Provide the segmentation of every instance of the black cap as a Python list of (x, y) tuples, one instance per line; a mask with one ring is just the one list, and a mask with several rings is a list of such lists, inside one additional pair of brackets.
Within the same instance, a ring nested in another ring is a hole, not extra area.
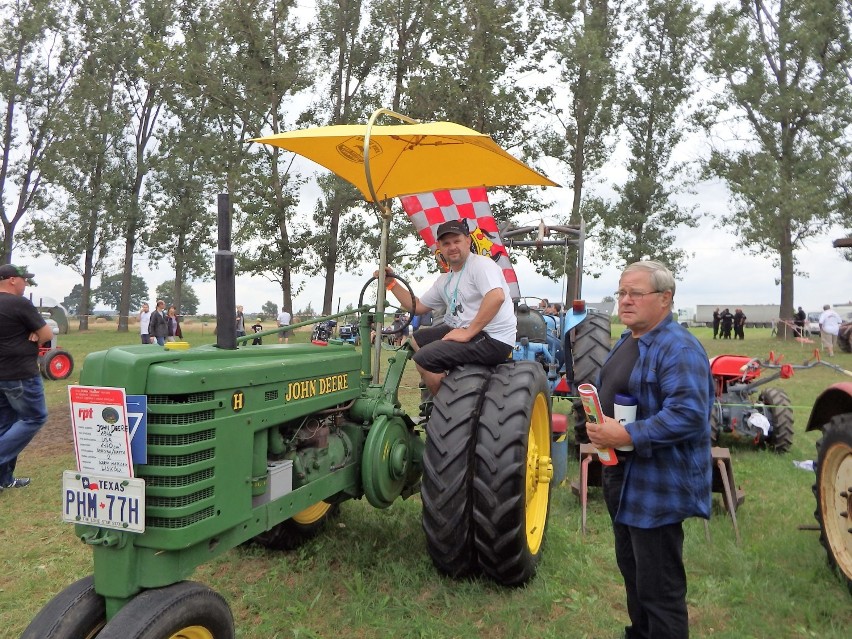
[(20, 277), (28, 280), (34, 276), (34, 274), (28, 272), (25, 267), (20, 267), (10, 264), (6, 264), (1, 266), (0, 267), (0, 280), (4, 280), (13, 277)]
[(466, 222), (462, 220), (449, 220), (439, 225), (436, 234), (436, 239), (440, 239), (444, 235), (448, 233), (460, 234), (468, 236), (470, 232)]

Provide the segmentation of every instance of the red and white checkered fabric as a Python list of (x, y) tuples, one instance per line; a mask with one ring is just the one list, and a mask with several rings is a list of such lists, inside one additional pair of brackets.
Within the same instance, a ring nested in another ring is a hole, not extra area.
[(435, 234), (438, 226), (445, 221), (460, 219), (465, 220), (470, 230), (472, 240), (478, 253), (490, 257), (501, 267), (514, 301), (520, 299), (520, 291), (517, 278), (506, 248), (499, 233), (497, 224), (492, 215), (485, 188), (445, 190), (399, 197), (404, 209), (422, 238), (434, 255), (438, 250)]

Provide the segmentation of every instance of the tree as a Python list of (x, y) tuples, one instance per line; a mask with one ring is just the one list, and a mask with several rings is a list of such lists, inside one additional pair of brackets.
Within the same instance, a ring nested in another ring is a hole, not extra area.
[(278, 314), (278, 305), (270, 301), (266, 301), (262, 306), (261, 310), (263, 314), (269, 317), (276, 318)]
[(196, 315), (198, 310), (199, 303), (199, 299), (193, 288), (187, 284), (184, 285), (181, 292), (182, 296), (181, 307), (175, 303), (176, 295), (175, 280), (168, 280), (157, 286), (155, 293), (156, 300), (163, 300), (166, 304), (167, 309), (169, 305), (175, 305), (177, 310), (180, 315)]
[(81, 298), (77, 312), (80, 317), (79, 330), (87, 330), (93, 279), (111, 265), (105, 265), (105, 259), (116, 233), (114, 226), (123, 199), (118, 191), (121, 175), (115, 152), (124, 135), (123, 124), (130, 116), (120, 98), (117, 85), (125, 44), (121, 31), (113, 28), (120, 9), (113, 1), (78, 4), (73, 27), (77, 34), (75, 44), (84, 54), (67, 99), (56, 116), (58, 124), (67, 134), (56, 143), (56, 150), (44, 170), (44, 180), (52, 189), (64, 195), (33, 215), (31, 227), (20, 234), (34, 254), (49, 253), (57, 263), (68, 266), (82, 276)]
[(794, 307), (794, 276), (797, 272), (795, 250), (837, 218), (852, 215), (852, 205), (848, 197), (848, 137), (844, 139), (852, 119), (852, 90), (846, 70), (852, 50), (849, 33), (848, 3), (835, 0), (766, 0), (731, 7), (717, 6), (708, 17), (709, 49), (708, 72), (722, 83), (722, 90), (702, 122), (711, 134), (723, 117), (727, 125), (733, 117), (740, 144), (713, 149), (706, 164), (706, 174), (723, 179), (730, 190), (738, 245), (754, 253), (768, 256), (779, 269), (781, 318), (791, 319)]
[(3, 112), (0, 122), (0, 219), (2, 223), (2, 251), (0, 263), (11, 262), (16, 227), (27, 212), (44, 204), (48, 200), (41, 174), (44, 163), (54, 152), (54, 145), (62, 129), (56, 126), (55, 118), (69, 89), (69, 80), (78, 62), (63, 34), (63, 27), (68, 18), (65, 3), (51, 0), (25, 0), (3, 4), (3, 28), (0, 32), (0, 106)]
[[(94, 299), (101, 302), (111, 310), (117, 309), (122, 300), (124, 275), (121, 273), (109, 276), (102, 276), (100, 285), (91, 293)], [(140, 276), (133, 274), (131, 278), (130, 303), (133, 309), (140, 309), (142, 304), (148, 300), (148, 286), (144, 279)]]
[(619, 92), (620, 109), (629, 147), (628, 176), (626, 183), (615, 188), (621, 198), (606, 217), (606, 223), (601, 232), (601, 247), (610, 261), (625, 265), (649, 256), (665, 263), (676, 273), (686, 266), (687, 253), (676, 247), (674, 233), (679, 226), (697, 226), (694, 214), (672, 200), (673, 193), (684, 188), (674, 185), (685, 184), (684, 166), (672, 160), (672, 154), (686, 132), (685, 108), (695, 90), (693, 78), (701, 47), (700, 42), (699, 14), (690, 0), (646, 0), (634, 6), (628, 17), (631, 23), (638, 25), (636, 47), (626, 57), (628, 70)]
[[(576, 4), (569, 2), (553, 2), (544, 4), (545, 34), (542, 46), (535, 49), (537, 59), (547, 66), (555, 58), (561, 84), (547, 83), (537, 92), (537, 99), (554, 124), (541, 133), (540, 139), (545, 153), (564, 162), (572, 185), (572, 205), (568, 223), (578, 227), (583, 219), (587, 225), (587, 233), (594, 228), (597, 221), (607, 210), (601, 199), (587, 195), (586, 186), (611, 155), (610, 137), (615, 129), (617, 86), (617, 75), (614, 63), (619, 57), (623, 45), (617, 34), (621, 13), (621, 3), (608, 0), (582, 0)], [(563, 274), (561, 268), (564, 260), (569, 289), (567, 302), (575, 297), (577, 251), (571, 246), (564, 257), (561, 251), (547, 250), (537, 261), (553, 280)]]
[(82, 284), (75, 284), (69, 294), (62, 300), (62, 306), (68, 311), (70, 315), (75, 316), (78, 314), (78, 309), (80, 308), (82, 296)]

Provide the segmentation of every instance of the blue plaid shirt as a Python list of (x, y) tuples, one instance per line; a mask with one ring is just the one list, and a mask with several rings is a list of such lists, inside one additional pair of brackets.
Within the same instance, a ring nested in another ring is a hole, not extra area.
[[(619, 507), (615, 519), (617, 523), (642, 528), (652, 528), (678, 522), (692, 516), (710, 518), (712, 468), (709, 418), (715, 394), (707, 355), (699, 341), (673, 320), (671, 315), (652, 330), (639, 338), (639, 357), (629, 378), (629, 393), (639, 399), (636, 422), (626, 425), (636, 450), (626, 462), (624, 480)], [(612, 350), (617, 349), (631, 333), (626, 331)]]

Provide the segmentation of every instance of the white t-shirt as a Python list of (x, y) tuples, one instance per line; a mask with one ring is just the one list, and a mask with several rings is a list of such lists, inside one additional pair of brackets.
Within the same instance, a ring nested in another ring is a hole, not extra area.
[(277, 321), (279, 326), (285, 326), (289, 325), (291, 321), (291, 314), (285, 311), (281, 311), (277, 317)]
[(842, 321), (841, 317), (832, 308), (824, 311), (820, 314), (819, 320), (820, 330), (832, 335), (838, 335), (840, 325)]
[(139, 320), (140, 328), (140, 334), (145, 335), (149, 334), (149, 330), (150, 318), (151, 314), (149, 310), (148, 312), (140, 312)]
[(461, 271), (441, 274), (433, 285), (419, 300), (430, 309), (447, 308), (443, 320), (449, 327), (460, 328), (469, 326), (479, 311), (484, 296), (493, 289), (500, 288), (504, 291), (505, 298), (495, 317), (485, 326), (484, 331), (492, 338), (514, 347), (516, 339), (517, 326), (511, 294), (501, 268), (490, 258), (471, 253), (467, 259)]

